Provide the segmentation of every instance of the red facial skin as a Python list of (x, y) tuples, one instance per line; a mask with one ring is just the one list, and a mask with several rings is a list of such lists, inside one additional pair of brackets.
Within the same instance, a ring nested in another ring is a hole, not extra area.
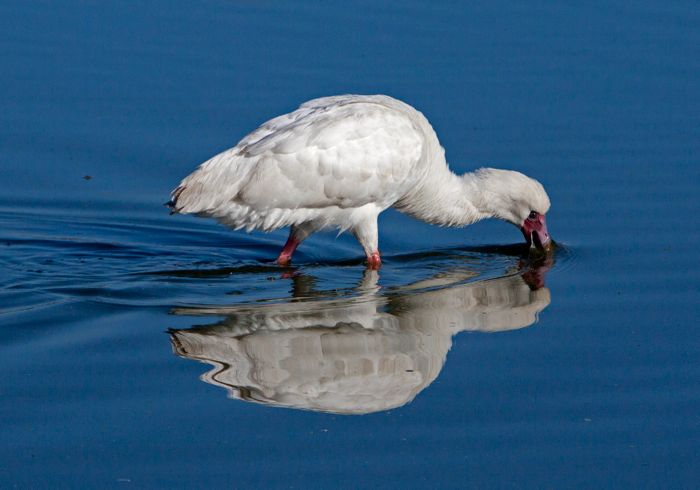
[(539, 251), (547, 251), (552, 247), (552, 242), (547, 230), (545, 216), (534, 211), (526, 218), (521, 226), (521, 230), (525, 238), (528, 245), (536, 247)]

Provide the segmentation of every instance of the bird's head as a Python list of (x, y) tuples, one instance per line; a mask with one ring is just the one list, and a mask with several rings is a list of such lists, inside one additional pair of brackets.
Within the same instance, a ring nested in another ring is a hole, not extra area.
[(514, 171), (486, 168), (476, 171), (477, 184), (481, 190), (482, 201), (480, 206), (492, 216), (510, 222), (520, 229), (529, 245), (541, 251), (547, 251), (551, 249), (553, 243), (547, 229), (545, 216), (550, 207), (550, 200), (542, 185), (537, 181), (521, 173)]

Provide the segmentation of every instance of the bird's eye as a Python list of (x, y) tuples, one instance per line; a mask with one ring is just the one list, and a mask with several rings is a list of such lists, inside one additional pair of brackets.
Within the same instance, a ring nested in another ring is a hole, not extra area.
[(538, 213), (534, 211), (531, 211), (528, 217), (529, 220), (536, 220), (538, 216)]

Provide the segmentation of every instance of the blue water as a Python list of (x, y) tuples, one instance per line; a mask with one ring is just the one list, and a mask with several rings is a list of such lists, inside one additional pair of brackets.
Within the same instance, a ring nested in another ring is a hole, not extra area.
[[(693, 488), (699, 479), (697, 448), (700, 442), (700, 278), (696, 259), (700, 236), (700, 12), (695, 2), (485, 3), (404, 3), (393, 8), (369, 2), (149, 2), (0, 2), (0, 482), (7, 488), (270, 486), (279, 487)], [(234, 233), (208, 220), (167, 214), (168, 192), (200, 162), (231, 145), (260, 123), (313, 97), (341, 93), (387, 93), (418, 107), (433, 124), (456, 172), (486, 166), (516, 169), (541, 180), (551, 197), (548, 229), (561, 246), (545, 264), (521, 255), (519, 230), (502, 223), (481, 223), (463, 230), (434, 228), (389, 211), (380, 220), (381, 271), (366, 271), (353, 237), (317, 234), (302, 245), (290, 270), (272, 265), (286, 234)]]

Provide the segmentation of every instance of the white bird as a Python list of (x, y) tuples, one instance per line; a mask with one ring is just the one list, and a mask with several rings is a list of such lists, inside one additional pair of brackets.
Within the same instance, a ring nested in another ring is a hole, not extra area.
[(378, 268), (381, 264), (378, 242), (377, 218), (381, 212), (391, 207), (425, 222), (442, 226), (466, 226), (486, 218), (499, 218), (520, 227), (529, 245), (548, 250), (551, 244), (544, 216), (550, 206), (550, 201), (541, 183), (518, 172), (485, 168), (459, 176), (450, 170), (435, 132), (423, 114), (399, 100), (383, 95), (341, 95), (308, 101), (292, 112), (267, 121), (232, 148), (213, 157), (184, 179), (172, 193), (169, 205), (174, 213), (189, 213), (213, 218), (235, 229), (270, 231), (291, 225), (289, 237), (277, 260), (280, 265), (287, 265), (299, 244), (313, 233), (329, 227), (352, 232), (363, 248), (370, 268)]

